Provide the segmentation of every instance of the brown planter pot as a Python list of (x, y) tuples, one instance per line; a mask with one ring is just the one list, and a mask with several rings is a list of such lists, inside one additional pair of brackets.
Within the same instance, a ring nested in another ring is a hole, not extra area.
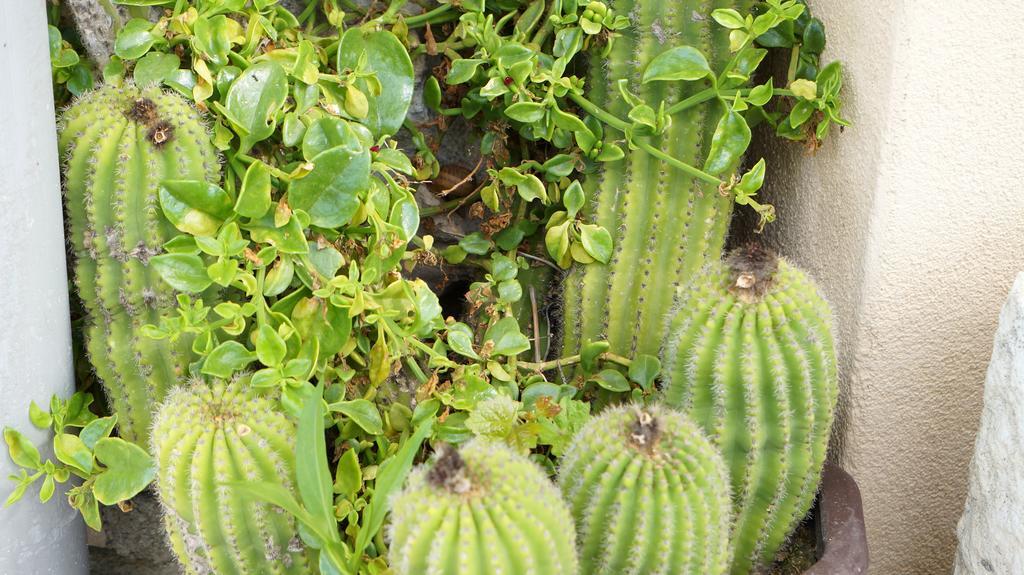
[(823, 473), (819, 499), (814, 511), (817, 535), (817, 561), (804, 575), (852, 575), (868, 573), (869, 557), (862, 503), (859, 489), (853, 478), (839, 466), (827, 464)]

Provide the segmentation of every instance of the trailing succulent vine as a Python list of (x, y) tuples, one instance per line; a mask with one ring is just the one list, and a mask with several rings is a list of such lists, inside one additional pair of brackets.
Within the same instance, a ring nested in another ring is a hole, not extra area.
[(830, 308), (807, 275), (756, 243), (733, 250), (723, 263), (714, 262), (680, 295), (668, 322), (669, 337), (663, 347), (665, 402), (689, 413), (717, 443), (729, 468), (736, 512), (733, 542), (732, 573), (744, 573), (771, 558), (812, 504), (826, 454), (838, 393), (837, 372)]
[[(815, 149), (840, 118), (840, 65), (820, 64), (825, 30), (800, 0), (685, 2), (569, 0), (353, 3), (346, 0), (103, 0), (114, 24), (113, 57), (90, 63), (58, 7), (50, 9), (50, 46), (65, 163), (66, 204), (86, 355), (108, 403), (109, 417), (93, 415), (86, 391), (29, 412), (35, 426), (53, 429), (55, 460), (44, 461), (27, 438), (9, 427), (3, 435), (20, 468), (10, 505), (39, 480), (44, 501), (73, 474), (84, 481), (68, 497), (93, 528), (100, 528), (98, 506), (129, 500), (156, 478), (170, 543), (188, 573), (576, 573), (745, 573), (767, 560), (810, 505), (827, 443), (835, 376), (825, 311), (806, 281), (782, 261), (764, 289), (743, 299), (725, 282), (737, 260), (718, 266), (734, 204), (751, 207), (768, 223), (774, 208), (757, 200), (767, 167), (744, 156), (757, 124)], [(690, 358), (721, 345), (754, 347), (704, 374)], [(698, 320), (711, 312), (736, 315), (737, 333), (707, 334)], [(782, 78), (764, 71), (772, 50), (789, 65)], [(734, 399), (720, 406), (700, 390), (709, 385)], [(721, 372), (753, 393), (714, 382)], [(766, 365), (745, 364), (756, 350)], [(806, 415), (786, 401), (814, 407)]]

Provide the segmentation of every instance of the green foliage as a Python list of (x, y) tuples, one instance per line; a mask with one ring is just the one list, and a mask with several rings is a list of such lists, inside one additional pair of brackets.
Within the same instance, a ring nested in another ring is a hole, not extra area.
[(392, 521), (390, 556), (392, 569), (399, 575), (441, 572), (457, 574), (494, 575), (501, 573), (543, 574), (548, 573), (576, 574), (577, 569), (572, 520), (566, 505), (541, 469), (521, 455), (500, 444), (480, 439), (469, 443), (458, 449), (446, 448), (431, 462), (414, 470), (405, 489), (395, 499)]
[[(292, 517), (274, 511), (269, 505), (250, 502), (234, 489), (232, 482), (267, 483), (287, 494), (297, 489), (304, 497), (314, 498), (311, 492), (323, 488), (323, 483), (312, 481), (307, 473), (296, 474), (297, 457), (314, 457), (315, 451), (295, 454), (296, 425), (275, 409), (272, 401), (257, 394), (244, 378), (226, 383), (218, 380), (209, 384), (199, 381), (173, 389), (156, 414), (153, 432), (153, 449), (158, 465), (157, 486), (165, 517), (165, 526), (172, 549), (187, 573), (247, 574), (282, 573), (311, 573), (311, 553), (305, 550), (297, 525)], [(321, 427), (312, 430), (300, 428), (299, 434), (315, 432), (322, 438)]]
[[(48, 35), (51, 67), (56, 99), (62, 102), (68, 93), (74, 96), (78, 96), (92, 89), (94, 84), (93, 73), (79, 55), (71, 43), (62, 38), (61, 30), (51, 24), (48, 28)], [(62, 93), (61, 88), (67, 91)]]
[(559, 483), (576, 521), (581, 572), (597, 575), (621, 573), (687, 575), (693, 574), (720, 575), (727, 571), (729, 556), (730, 507), (727, 470), (719, 454), (697, 426), (682, 414), (658, 405), (625, 405), (607, 409), (593, 419), (576, 435), (559, 468)]
[(98, 504), (113, 505), (131, 498), (149, 485), (155, 474), (154, 460), (141, 448), (118, 437), (109, 437), (116, 423), (116, 416), (99, 418), (90, 411), (93, 395), (79, 392), (66, 401), (52, 396), (48, 412), (31, 402), (28, 416), (35, 427), (53, 432), (52, 448), (56, 461), (42, 458), (31, 440), (13, 428), (4, 428), (4, 436), (10, 458), (21, 469), (9, 477), (17, 485), (5, 501), (5, 508), (22, 498), (26, 490), (41, 478), (39, 501), (46, 502), (52, 497), (58, 484), (66, 483), (73, 477), (80, 478), (80, 483), (67, 491), (68, 503), (80, 512), (87, 525), (96, 530), (102, 527)]
[[(813, 146), (839, 123), (840, 67), (819, 64), (825, 33), (800, 2), (738, 2), (709, 14), (700, 3), (606, 3), (586, 0), (466, 1), (421, 7), (395, 0), (369, 4), (321, 0), (294, 15), (274, 0), (119, 0), (132, 18), (116, 22), (115, 55), (102, 70), (105, 85), (66, 118), (61, 146), (68, 152), (69, 210), (79, 290), (88, 309), (88, 351), (107, 385), (123, 438), (141, 440), (149, 410), (172, 382), (199, 378), (234, 382), (193, 385), (165, 404), (157, 452), (171, 540), (191, 571), (382, 575), (408, 568), (406, 558), (389, 567), (388, 557), (425, 557), (417, 544), (398, 544), (383, 536), (392, 503), (414, 464), (443, 443), (461, 446), (469, 471), (506, 461), (516, 472), (497, 474), (532, 516), (564, 537), (574, 532), (534, 461), (551, 475), (593, 412), (630, 401), (638, 410), (656, 400), (664, 317), (677, 286), (719, 253), (732, 204), (749, 205), (769, 221), (775, 212), (755, 199), (767, 171), (763, 160), (739, 171), (756, 123)], [(60, 451), (68, 462), (105, 471), (76, 505), (88, 510), (149, 482), (145, 467), (118, 446), (90, 447), (92, 460), (65, 437)], [(572, 572), (572, 542), (536, 539), (534, 547), (492, 556), (512, 572)], [(447, 183), (436, 156), (456, 116), (480, 139), (478, 166)], [(419, 276), (424, 264), (470, 278), (466, 314), (444, 318), (439, 297)], [(58, 102), (86, 82), (87, 62), (72, 63), (75, 41), (51, 35)], [(122, 95), (143, 95), (188, 117), (172, 131), (122, 117)], [(532, 518), (509, 516), (480, 526), (502, 534), (480, 542), (482, 550), (539, 532)], [(793, 59), (783, 89), (750, 83), (770, 47)], [(550, 355), (559, 316), (546, 295), (561, 269), (568, 269), (563, 356)], [(420, 520), (440, 525), (449, 519), (432, 512), (409, 519), (409, 507), (396, 510), (389, 530), (429, 542)], [(432, 236), (442, 215), (465, 207), (480, 231)], [(236, 404), (227, 416), (184, 427), (186, 406)], [(435, 206), (420, 206), (415, 187), (432, 178), (438, 195), (461, 190)], [(407, 115), (417, 89), (436, 118), (419, 124)], [(409, 503), (433, 488), (418, 470), (400, 500)], [(443, 493), (430, 500), (477, 520), (461, 496)], [(14, 434), (12, 452), (38, 475), (32, 453)], [(489, 484), (471, 504), (506, 509)], [(413, 62), (426, 55), (435, 67), (418, 87)], [(218, 469), (186, 465), (186, 461), (220, 461)], [(524, 484), (542, 486), (541, 495), (520, 493)]]
[[(64, 176), (70, 240), (75, 254), (74, 280), (87, 315), (86, 350), (117, 420), (121, 438), (146, 446), (153, 408), (174, 381), (186, 373), (191, 356), (191, 338), (181, 338), (168, 344), (144, 337), (142, 328), (175, 306), (174, 290), (200, 291), (210, 285), (182, 255), (159, 255), (174, 230), (168, 221), (188, 222), (192, 226), (209, 225), (200, 212), (188, 203), (210, 202), (206, 187), (168, 190), (160, 183), (166, 180), (194, 179), (206, 181), (219, 179), (219, 163), (199, 113), (180, 97), (153, 87), (105, 86), (82, 96), (60, 118), (60, 148), (65, 161)], [(158, 274), (173, 277), (169, 285), (162, 282)], [(164, 214), (157, 208), (158, 195), (164, 202)]]
[(756, 244), (734, 250), (725, 262), (712, 264), (680, 295), (667, 324), (668, 338), (663, 349), (665, 402), (690, 414), (718, 445), (729, 468), (736, 511), (732, 573), (747, 573), (760, 563), (769, 562), (795, 525), (804, 517), (813, 502), (826, 453), (838, 395), (837, 372), (830, 309), (806, 274)]
[[(564, 288), (565, 319), (564, 354), (576, 353), (585, 340), (607, 338), (614, 354), (655, 354), (663, 341), (662, 319), (672, 303), (673, 286), (684, 285), (705, 263), (720, 258), (734, 203), (751, 207), (760, 213), (762, 224), (774, 220), (774, 208), (754, 199), (764, 180), (763, 160), (746, 173), (738, 172), (757, 123), (771, 124), (781, 136), (817, 145), (833, 123), (847, 124), (839, 115), (840, 68), (832, 63), (816, 75), (818, 83), (791, 75), (786, 89), (775, 89), (771, 80), (757, 87), (749, 84), (768, 53), (766, 46), (785, 48), (801, 45), (793, 30), (803, 30), (807, 7), (795, 0), (773, 0), (761, 4), (740, 0), (698, 22), (690, 17), (704, 9), (700, 3), (652, 3), (636, 10), (634, 26), (625, 30), (609, 45), (606, 65), (591, 67), (587, 93), (570, 93), (571, 99), (606, 128), (592, 122), (591, 137), (576, 138), (581, 150), (591, 152), (599, 142), (613, 146), (625, 139), (628, 151), (584, 178), (581, 192), (590, 202), (566, 204), (570, 211), (579, 204), (581, 217), (611, 232), (605, 243), (609, 251), (586, 250), (592, 259), (608, 263), (574, 268)], [(581, 250), (571, 248), (558, 215), (549, 220), (548, 248), (564, 265)], [(761, 45), (758, 40), (781, 35), (791, 39)], [(806, 61), (805, 50), (790, 50), (793, 61)], [(665, 29), (680, 31), (665, 42)], [(637, 78), (636, 62), (642, 63), (642, 74)]]

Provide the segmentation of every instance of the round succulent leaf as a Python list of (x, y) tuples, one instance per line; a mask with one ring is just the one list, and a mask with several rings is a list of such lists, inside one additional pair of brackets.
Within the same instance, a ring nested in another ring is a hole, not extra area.
[(370, 174), (370, 152), (364, 149), (356, 151), (344, 146), (339, 146), (320, 153), (313, 159), (314, 169), (303, 178), (292, 181), (289, 187), (289, 199), (292, 207), (306, 211), (310, 215), (310, 224), (325, 228), (338, 228), (348, 223), (359, 207), (358, 194), (369, 186)]
[(113, 505), (136, 495), (153, 481), (156, 471), (155, 461), (142, 448), (118, 438), (107, 437), (98, 441), (95, 448), (95, 456), (107, 469), (96, 477), (93, 487), (96, 500), (105, 505)]
[(374, 73), (381, 89), (379, 95), (367, 95), (368, 109), (365, 122), (375, 136), (390, 135), (398, 131), (405, 119), (414, 92), (414, 72), (412, 62), (406, 48), (394, 34), (388, 31), (374, 31), (361, 28), (351, 28), (344, 33), (338, 47), (337, 66), (339, 70), (348, 69), (357, 70), (361, 55), (366, 53), (366, 65), (364, 70)]
[(247, 152), (254, 144), (267, 138), (274, 132), (276, 126), (275, 115), (284, 103), (288, 95), (288, 83), (287, 76), (281, 65), (273, 61), (261, 61), (249, 67), (233, 81), (225, 99), (225, 106), (229, 120), (234, 124), (240, 137), (239, 152)]

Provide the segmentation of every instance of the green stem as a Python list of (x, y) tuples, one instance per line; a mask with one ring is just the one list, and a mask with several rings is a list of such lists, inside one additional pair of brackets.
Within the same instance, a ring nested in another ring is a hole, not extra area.
[(305, 24), (313, 15), (316, 8), (320, 5), (320, 0), (309, 0), (309, 1), (306, 7), (302, 12), (297, 19), (301, 25), (305, 25)]
[(376, 19), (384, 22), (390, 22), (399, 11), (407, 2), (407, 0), (391, 0), (386, 11), (379, 17)]
[(692, 176), (708, 183), (720, 186), (724, 184), (724, 181), (716, 177), (667, 154), (661, 150), (656, 148), (647, 142), (638, 142), (634, 140), (633, 143), (643, 150), (655, 157)]
[(406, 18), (405, 21), (406, 25), (410, 28), (435, 22), (436, 17), (447, 13), (453, 8), (452, 4), (443, 4), (435, 8), (420, 14)]
[(481, 186), (470, 194), (462, 198), (458, 198), (447, 201), (435, 206), (429, 206), (420, 210), (420, 217), (423, 218), (433, 216), (445, 212), (451, 211), (463, 205), (471, 202), (478, 198), (483, 187)]
[(406, 356), (403, 360), (407, 368), (413, 373), (414, 377), (418, 380), (421, 385), (427, 383), (428, 379), (414, 358), (410, 356)]
[[(523, 370), (537, 372), (542, 372), (579, 363), (581, 360), (581, 355), (578, 354), (570, 356), (538, 363), (532, 362), (519, 362), (518, 367)], [(601, 360), (617, 364), (624, 367), (629, 367), (633, 361), (631, 359), (609, 352), (604, 352), (597, 357)]]
[(796, 73), (799, 65), (800, 45), (794, 45), (791, 50), (790, 61), (787, 73), (787, 82), (791, 84), (796, 78)]
[(581, 95), (570, 93), (569, 97), (585, 111), (604, 123), (624, 133), (628, 130), (629, 124), (603, 109)]
[[(725, 182), (718, 178), (667, 154), (661, 150), (656, 148), (649, 143), (630, 138), (631, 143), (657, 158), (696, 178), (709, 183), (721, 186)], [(571, 94), (570, 98), (579, 105), (587, 112), (611, 127), (616, 129), (628, 135), (630, 124), (622, 120), (598, 106), (581, 95)]]
[(672, 115), (684, 110), (695, 106), (715, 98), (719, 93), (714, 87), (710, 87), (679, 102), (667, 108), (666, 113)]

